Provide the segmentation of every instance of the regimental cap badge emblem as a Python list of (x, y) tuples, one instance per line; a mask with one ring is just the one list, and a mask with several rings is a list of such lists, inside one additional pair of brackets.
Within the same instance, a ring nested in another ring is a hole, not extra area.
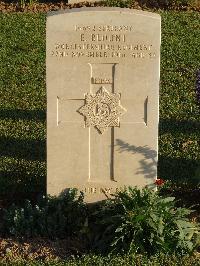
[(103, 87), (102, 87), (95, 93), (97, 94), (88, 94), (90, 93), (85, 94), (85, 104), (81, 107), (78, 110), (79, 113), (85, 117), (85, 123), (86, 127), (88, 127), (92, 126), (96, 127), (101, 134), (102, 134), (106, 131), (108, 127), (119, 127), (119, 117), (123, 115), (126, 111), (126, 109), (121, 106), (120, 101), (121, 95), (118, 93), (110, 93)]

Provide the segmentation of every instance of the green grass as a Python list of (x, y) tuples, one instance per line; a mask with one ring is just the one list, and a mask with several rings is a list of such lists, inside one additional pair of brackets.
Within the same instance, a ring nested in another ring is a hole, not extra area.
[[(14, 13), (12, 14), (0, 14), (0, 102), (0, 198), (20, 199), (27, 198), (34, 198), (37, 194), (45, 192), (46, 180), (46, 107), (45, 72), (45, 14)], [(186, 179), (190, 181), (200, 163), (200, 108), (197, 102), (195, 92), (196, 73), (200, 66), (200, 47), (199, 43), (200, 29), (199, 25), (200, 14), (196, 12), (188, 12), (162, 11), (162, 37), (161, 70), (160, 109), (159, 166), (158, 176), (165, 179), (180, 180)]]
[(46, 131), (45, 127), (46, 115), (46, 101), (45, 78), (45, 15), (35, 14), (12, 14), (8, 15), (1, 15), (0, 22), (0, 44), (1, 48), (0, 57), (0, 74), (1, 78), (0, 85), (0, 120), (0, 187), (0, 192), (1, 196), (9, 194), (12, 197), (16, 192), (20, 193), (37, 193), (45, 189), (46, 164), (45, 159), (46, 155), (45, 149)]
[(88, 266), (92, 265), (99, 266), (108, 266), (106, 265), (113, 266), (180, 266), (178, 265), (185, 266), (200, 266), (200, 259), (198, 255), (189, 257), (190, 256), (178, 257), (174, 256), (170, 256), (162, 254), (148, 258), (149, 257), (138, 255), (131, 255), (117, 256), (109, 255), (108, 257), (104, 257), (99, 255), (90, 255), (86, 255), (79, 258), (73, 258), (66, 260), (58, 261), (54, 260), (54, 261), (45, 262), (34, 260), (18, 260), (20, 261), (10, 259), (6, 262), (2, 261), (0, 265), (15, 266), (22, 266), (24, 265), (37, 266), (41, 265), (42, 266)]
[(160, 127), (159, 150), (159, 175), (161, 178), (174, 179), (191, 179), (194, 175), (195, 170), (198, 166), (200, 158), (200, 109), (196, 97), (195, 89), (196, 77), (196, 73), (200, 66), (199, 58), (200, 54), (199, 38), (200, 34), (200, 29), (199, 25), (200, 17), (200, 13), (186, 12), (162, 12), (162, 37), (161, 70), (160, 108)]

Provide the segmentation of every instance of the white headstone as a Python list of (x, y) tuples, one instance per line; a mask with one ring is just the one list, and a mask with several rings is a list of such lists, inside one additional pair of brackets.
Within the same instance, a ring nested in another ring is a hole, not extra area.
[(77, 188), (85, 193), (86, 202), (94, 202), (105, 198), (105, 193), (110, 194), (114, 193), (123, 186), (136, 186), (141, 187), (153, 184), (156, 178), (157, 164), (159, 78), (160, 52), (160, 16), (154, 13), (118, 8), (83, 8), (60, 12), (55, 12), (47, 16), (47, 46), (46, 50), (47, 84), (47, 193), (57, 195), (67, 188)]

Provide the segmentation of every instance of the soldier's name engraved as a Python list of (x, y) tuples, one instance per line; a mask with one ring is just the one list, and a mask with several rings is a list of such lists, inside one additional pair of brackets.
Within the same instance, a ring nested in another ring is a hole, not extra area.
[(92, 34), (86, 35), (85, 33), (81, 33), (83, 34), (80, 34), (80, 41), (83, 42), (88, 42), (86, 41), (93, 42), (124, 42), (126, 41), (126, 37), (125, 34)]

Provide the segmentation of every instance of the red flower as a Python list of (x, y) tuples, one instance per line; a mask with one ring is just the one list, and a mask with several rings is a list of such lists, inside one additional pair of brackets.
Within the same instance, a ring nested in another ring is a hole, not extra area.
[(162, 179), (155, 179), (157, 180), (153, 183), (159, 186), (165, 183), (166, 182)]

